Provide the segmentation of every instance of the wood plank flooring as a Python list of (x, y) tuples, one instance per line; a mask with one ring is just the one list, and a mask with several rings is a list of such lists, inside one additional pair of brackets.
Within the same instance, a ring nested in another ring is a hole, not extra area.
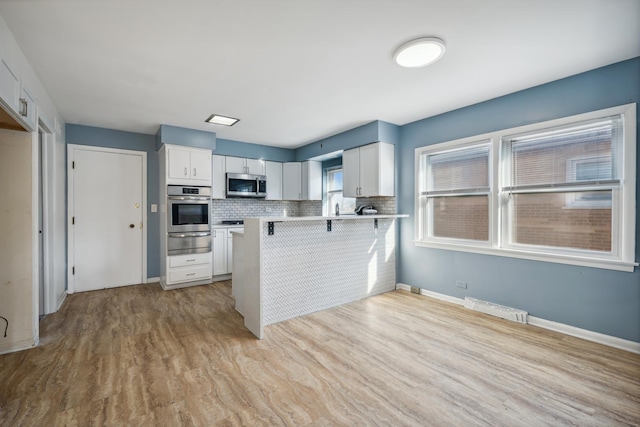
[(345, 425), (415, 426), (524, 426), (565, 425), (598, 426), (640, 425), (640, 356), (526, 325), (516, 324), (404, 291), (397, 291), (266, 327), (267, 339), (258, 342), (243, 326), (242, 318), (233, 308), (229, 282), (164, 292), (157, 283), (70, 295), (60, 311), (41, 320), (41, 347), (0, 357), (0, 426), (164, 425), (169, 426), (322, 426)]

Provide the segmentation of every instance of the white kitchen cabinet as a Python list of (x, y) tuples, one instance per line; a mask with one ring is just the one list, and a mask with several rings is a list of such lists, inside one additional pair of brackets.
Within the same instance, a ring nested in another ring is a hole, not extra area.
[(306, 161), (302, 162), (301, 173), (302, 200), (322, 200), (322, 166), (321, 162), (315, 161)]
[(228, 240), (228, 232), (227, 228), (214, 228), (212, 231), (213, 270), (213, 276), (228, 274), (228, 260), (227, 262), (228, 254), (227, 250)]
[[(211, 157), (211, 152), (205, 149), (189, 148), (180, 146), (164, 145), (161, 149), (161, 153), (165, 156), (167, 175), (167, 184), (172, 185), (190, 185), (211, 186), (211, 170), (212, 166)], [(166, 150), (163, 153), (162, 149)]]
[(265, 166), (267, 181), (267, 193), (266, 200), (282, 200), (283, 170), (283, 164), (279, 162), (266, 161)]
[(13, 112), (18, 113), (19, 107), (20, 83), (20, 79), (15, 68), (11, 66), (5, 58), (0, 58), (0, 98), (6, 106), (10, 108)]
[(289, 162), (283, 163), (282, 182), (283, 180), (282, 191), (282, 200), (301, 200), (302, 196), (302, 192), (301, 169), (302, 167), (300, 162)]
[(27, 85), (25, 81), (21, 79), (16, 68), (12, 66), (6, 58), (0, 58), (0, 100), (25, 129), (32, 131), (37, 130), (36, 99), (35, 95)]
[(232, 231), (243, 231), (243, 227), (221, 227), (212, 229), (213, 270), (213, 276), (217, 276), (231, 274), (233, 269), (233, 246)]
[(233, 272), (233, 232), (243, 232), (244, 229), (241, 227), (237, 228), (229, 228), (227, 231), (227, 272), (232, 275)]
[(183, 284), (195, 281), (210, 281), (212, 274), (212, 252), (207, 253), (167, 256), (167, 279), (165, 285), (166, 288), (179, 287)]
[(343, 196), (350, 197), (394, 196), (394, 178), (395, 174), (394, 167), (394, 146), (387, 143), (379, 142), (349, 150), (345, 150), (343, 154)]
[(306, 161), (304, 162), (288, 162), (283, 164), (282, 181), (283, 181), (282, 190), (282, 200), (322, 200), (322, 168), (320, 162), (312, 161)]
[(226, 199), (226, 182), (225, 169), (226, 157), (219, 155), (212, 155), (212, 199)]
[(265, 175), (265, 161), (258, 159), (253, 159), (227, 156), (225, 169), (227, 173), (253, 174), (256, 175)]

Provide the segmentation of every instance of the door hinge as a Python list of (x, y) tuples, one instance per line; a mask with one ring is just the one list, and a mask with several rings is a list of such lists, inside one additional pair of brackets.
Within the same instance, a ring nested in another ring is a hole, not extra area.
[(75, 266), (73, 266), (72, 269), (72, 275), (75, 275)]
[(72, 217), (72, 225), (75, 225), (75, 217)]
[(72, 161), (72, 169), (75, 169), (75, 161)]

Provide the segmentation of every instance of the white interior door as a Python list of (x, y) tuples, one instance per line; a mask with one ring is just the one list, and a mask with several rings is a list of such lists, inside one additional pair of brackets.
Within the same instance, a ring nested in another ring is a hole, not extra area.
[(146, 279), (146, 230), (145, 226), (146, 198), (146, 153), (126, 150), (114, 150), (96, 147), (69, 146), (69, 200), (70, 230), (70, 290), (74, 292), (85, 291), (143, 283)]

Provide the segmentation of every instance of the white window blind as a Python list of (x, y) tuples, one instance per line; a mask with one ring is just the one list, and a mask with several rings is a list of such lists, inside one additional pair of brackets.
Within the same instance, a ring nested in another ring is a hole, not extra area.
[(618, 117), (584, 123), (565, 128), (507, 138), (505, 143), (506, 157), (511, 159), (511, 184), (504, 189), (512, 191), (525, 190), (529, 188), (562, 188), (592, 186), (610, 188), (619, 184), (622, 158), (622, 118)]
[(425, 155), (427, 167), (427, 176), (426, 189), (422, 194), (426, 196), (481, 193), (489, 193), (489, 155), (490, 149), (488, 145), (483, 145), (452, 151)]
[(423, 214), (421, 230), (424, 239), (453, 239), (485, 242), (489, 240), (489, 206), (490, 180), (489, 176), (490, 164), (490, 146), (488, 141), (482, 141), (480, 144), (454, 150), (425, 153), (421, 160), (425, 172), (425, 180), (422, 184), (421, 201)]

